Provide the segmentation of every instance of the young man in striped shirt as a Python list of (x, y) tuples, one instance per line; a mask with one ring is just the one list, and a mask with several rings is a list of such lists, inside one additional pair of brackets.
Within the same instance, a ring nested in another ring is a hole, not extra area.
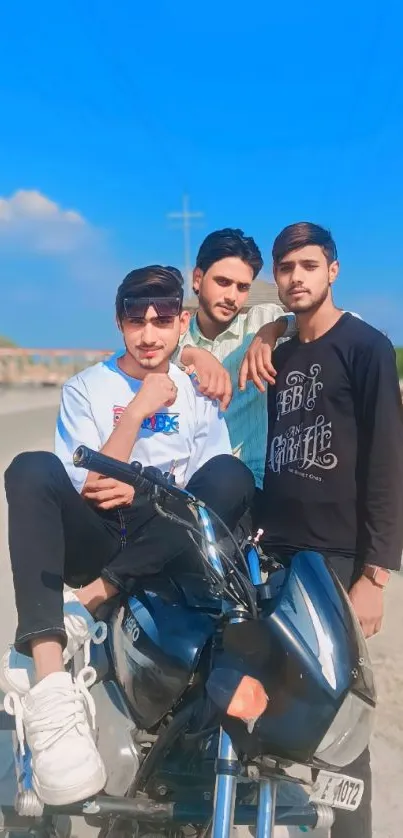
[[(253, 238), (245, 236), (241, 230), (227, 228), (211, 233), (203, 242), (199, 250), (193, 275), (193, 288), (198, 297), (199, 305), (197, 313), (192, 317), (188, 331), (181, 339), (178, 359), (187, 367), (194, 366), (199, 382), (199, 388), (206, 395), (219, 400), (225, 415), (233, 452), (252, 470), (258, 490), (263, 486), (265, 450), (267, 434), (267, 414), (265, 397), (250, 382), (241, 391), (238, 387), (239, 370), (243, 358), (255, 334), (266, 324), (276, 323), (271, 332), (274, 346), (276, 338), (287, 331), (287, 319), (280, 305), (265, 303), (254, 306), (246, 313), (242, 312), (247, 300), (253, 282), (264, 264), (260, 251)], [(295, 330), (292, 324), (289, 330), (291, 335)]]

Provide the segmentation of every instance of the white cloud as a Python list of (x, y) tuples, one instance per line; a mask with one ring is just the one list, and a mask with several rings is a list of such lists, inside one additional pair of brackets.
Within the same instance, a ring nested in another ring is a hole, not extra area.
[(67, 254), (78, 250), (85, 246), (95, 233), (93, 229), (79, 213), (73, 210), (65, 210), (59, 205), (38, 191), (32, 190), (18, 190), (8, 198), (0, 197), (0, 246), (10, 251), (16, 247), (22, 247), (25, 252), (30, 252), (46, 254)]
[[(102, 298), (105, 293), (110, 297), (124, 274), (123, 269), (113, 251), (108, 232), (92, 224), (81, 214), (73, 209), (66, 209), (39, 191), (20, 189), (8, 197), (0, 197), (0, 260), (3, 276), (10, 272), (10, 266), (21, 264), (21, 256), (24, 261), (24, 283), (40, 292), (37, 280), (42, 275), (41, 263), (49, 275), (49, 268), (53, 271), (54, 279), (61, 292), (62, 285), (68, 291), (63, 278), (80, 286), (82, 293), (92, 293), (95, 287)], [(13, 290), (12, 283), (7, 283), (7, 293), (12, 296)]]
[(82, 223), (85, 221), (79, 213), (72, 211), (64, 211), (56, 203), (37, 191), (33, 190), (18, 190), (9, 199), (0, 198), (0, 220), (10, 223), (22, 218), (30, 218), (35, 219), (42, 218), (66, 221), (69, 223)]

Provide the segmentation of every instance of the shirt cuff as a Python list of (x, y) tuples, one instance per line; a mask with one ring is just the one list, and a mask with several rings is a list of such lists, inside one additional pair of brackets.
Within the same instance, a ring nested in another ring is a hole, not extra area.
[(286, 323), (286, 329), (282, 337), (282, 339), (294, 337), (298, 332), (295, 315), (290, 313), (288, 313), (283, 315), (278, 319)]

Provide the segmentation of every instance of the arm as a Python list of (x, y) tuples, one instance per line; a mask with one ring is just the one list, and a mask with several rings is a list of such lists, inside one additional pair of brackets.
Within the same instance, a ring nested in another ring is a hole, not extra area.
[[(276, 371), (272, 363), (272, 353), (276, 346), (278, 341), (290, 338), (296, 335), (298, 331), (295, 316), (289, 313), (280, 315), (275, 321), (263, 325), (257, 332), (244, 357), (239, 374), (238, 384), (241, 391), (245, 389), (248, 380), (252, 381), (260, 392), (265, 393), (265, 382), (275, 384)], [(358, 319), (362, 319), (359, 315), (352, 312), (348, 312)]]
[(232, 385), (230, 375), (224, 367), (209, 350), (195, 346), (190, 329), (181, 337), (176, 351), (172, 357), (172, 362), (189, 374), (194, 374), (198, 384), (198, 389), (201, 394), (213, 400), (217, 400), (222, 411), (226, 410), (232, 398)]
[(100, 447), (100, 440), (98, 430), (92, 412), (90, 403), (84, 392), (71, 385), (65, 385), (63, 389), (56, 430), (56, 453), (62, 460), (73, 484), (80, 492), (88, 480), (100, 477), (94, 473), (75, 468), (73, 461), (73, 455), (75, 450), (79, 445), (84, 444), (107, 455), (123, 461), (128, 461), (131, 452), (144, 418), (141, 409), (141, 403), (136, 403), (136, 397), (131, 401), (121, 416), (118, 424), (111, 434), (104, 446)]
[(135, 491), (127, 485), (84, 469), (77, 469), (73, 463), (73, 453), (81, 443), (121, 460), (128, 460), (143, 419), (138, 412), (133, 400), (123, 413), (118, 424), (103, 447), (101, 447), (99, 434), (86, 393), (74, 386), (68, 384), (63, 387), (55, 438), (55, 451), (63, 463), (74, 487), (87, 500), (95, 504), (98, 508), (107, 509), (131, 504)]
[[(188, 332), (181, 340), (181, 350), (175, 361), (180, 360), (187, 368), (195, 371), (199, 382), (199, 391), (204, 395), (214, 400), (218, 400), (222, 411), (226, 410), (232, 398), (232, 382), (229, 374), (222, 364), (208, 350), (192, 345), (190, 336)], [(275, 373), (270, 361), (271, 355), (271, 350), (275, 348), (278, 339), (291, 337), (296, 333), (295, 319), (293, 315), (285, 315), (280, 306), (271, 304), (260, 304), (252, 307), (248, 313), (249, 323), (252, 332), (256, 332), (257, 341), (251, 344), (253, 356), (255, 347), (260, 353), (260, 340), (264, 345), (264, 357), (267, 362), (268, 372), (264, 366), (264, 379), (273, 382)], [(244, 389), (247, 379), (253, 376), (248, 374), (247, 353), (240, 371), (240, 389)], [(257, 387), (264, 392), (264, 387), (258, 375), (253, 380)], [(264, 325), (257, 332), (257, 328), (262, 321)], [(250, 367), (252, 374), (253, 360)]]
[(238, 382), (241, 392), (245, 389), (247, 381), (251, 380), (260, 392), (265, 393), (265, 382), (274, 385), (276, 375), (276, 371), (272, 364), (272, 353), (279, 339), (292, 337), (297, 331), (296, 322), (293, 315), (282, 315), (274, 321), (263, 325), (256, 334), (245, 355), (240, 368)]
[(357, 362), (355, 372), (360, 458), (359, 474), (362, 485), (358, 487), (360, 498), (359, 508), (361, 512), (359, 548), (363, 565), (363, 574), (350, 591), (350, 597), (367, 638), (380, 631), (383, 615), (383, 589), (388, 577), (384, 569), (400, 570), (403, 542), (403, 508), (401, 496), (403, 480), (403, 429), (402, 404), (397, 374), (395, 353), (389, 341), (382, 337), (369, 353), (363, 353)]
[(84, 444), (96, 450), (100, 449), (100, 436), (92, 412), (90, 403), (83, 385), (78, 378), (77, 385), (65, 384), (62, 389), (61, 400), (56, 426), (55, 441), (55, 452), (63, 464), (74, 487), (80, 493), (86, 480), (88, 473), (85, 469), (77, 469), (73, 463), (73, 453), (80, 444)]
[(131, 401), (121, 416), (119, 422), (104, 445), (100, 448), (100, 438), (92, 412), (90, 403), (85, 391), (71, 385), (64, 385), (56, 430), (55, 451), (63, 463), (75, 488), (88, 500), (94, 503), (100, 508), (107, 509), (130, 504), (133, 500), (134, 490), (125, 484), (82, 469), (75, 468), (73, 461), (74, 450), (80, 445), (84, 444), (107, 455), (123, 461), (128, 461), (144, 419), (163, 405), (170, 406), (176, 399), (177, 389), (173, 381), (166, 374), (150, 374), (144, 379), (141, 389)]
[(402, 496), (403, 474), (403, 412), (394, 349), (389, 341), (383, 337), (373, 348), (369, 356), (363, 356), (356, 372), (358, 395), (362, 406), (358, 433), (362, 438), (362, 456), (365, 461), (365, 483), (363, 494), (363, 520), (362, 557), (364, 564), (380, 566), (394, 570), (400, 569), (403, 541), (403, 511)]
[(196, 375), (198, 388), (199, 392), (210, 399), (219, 401), (221, 411), (226, 411), (232, 397), (232, 385), (229, 373), (215, 356), (208, 350), (190, 345), (185, 345), (181, 351), (180, 360), (186, 371), (189, 373), (194, 371)]
[[(145, 417), (142, 413), (140, 404), (135, 397), (126, 408), (104, 446), (100, 449), (101, 453), (122, 461), (128, 462), (143, 421)], [(81, 491), (82, 496), (88, 501), (94, 503), (99, 509), (110, 509), (130, 505), (134, 497), (134, 488), (126, 484), (90, 471)]]

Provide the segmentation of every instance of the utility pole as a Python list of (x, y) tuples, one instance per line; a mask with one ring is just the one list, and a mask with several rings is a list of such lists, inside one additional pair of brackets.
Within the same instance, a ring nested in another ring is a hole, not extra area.
[(187, 195), (183, 195), (182, 211), (170, 212), (167, 217), (172, 220), (178, 220), (182, 221), (183, 229), (184, 261), (184, 274), (186, 294), (190, 292), (191, 263), (190, 242), (190, 228), (192, 220), (196, 219), (200, 219), (204, 217), (204, 213), (200, 212), (190, 212), (189, 207), (189, 200)]

